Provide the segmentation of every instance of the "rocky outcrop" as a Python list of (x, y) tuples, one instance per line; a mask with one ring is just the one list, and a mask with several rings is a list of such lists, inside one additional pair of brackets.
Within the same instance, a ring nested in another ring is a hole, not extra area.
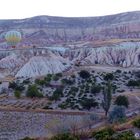
[(111, 46), (106, 46), (98, 48), (82, 48), (73, 50), (69, 50), (68, 54), (67, 52), (67, 57), (74, 63), (78, 63), (82, 65), (90, 65), (97, 64), (104, 65), (102, 64), (113, 66), (130, 67), (134, 67), (132, 66), (139, 67), (140, 65), (140, 42), (125, 42), (123, 43), (115, 44)]
[(33, 77), (45, 75), (49, 73), (51, 74), (60, 73), (64, 71), (69, 67), (70, 67), (70, 65), (69, 61), (65, 60), (62, 58), (56, 56), (54, 57), (50, 56), (52, 57), (37, 56), (32, 57), (25, 65), (24, 63), (24, 65), (17, 73), (15, 76), (16, 77)]

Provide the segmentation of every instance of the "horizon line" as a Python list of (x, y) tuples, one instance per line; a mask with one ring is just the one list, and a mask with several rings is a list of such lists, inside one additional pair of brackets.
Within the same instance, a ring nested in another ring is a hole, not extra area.
[(44, 14), (29, 16), (31, 17), (17, 18), (6, 18), (4, 19), (0, 18), (0, 20), (21, 20), (28, 19), (36, 17), (40, 17), (43, 16), (41, 17), (45, 16), (52, 17), (65, 18), (88, 18), (101, 17), (111, 16), (123, 14), (128, 13), (133, 13), (140, 12), (140, 10), (135, 10), (137, 11), (131, 10), (133, 11), (128, 11), (115, 13), (111, 14), (100, 15), (94, 16), (59, 16), (55, 15), (57, 16), (53, 15), (44, 15)]

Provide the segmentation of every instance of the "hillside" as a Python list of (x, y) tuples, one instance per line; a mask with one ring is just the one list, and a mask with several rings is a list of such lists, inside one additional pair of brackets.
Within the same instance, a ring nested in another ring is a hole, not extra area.
[(3, 40), (3, 35), (4, 37), (5, 32), (13, 29), (22, 32), (23, 38), (24, 38), (22, 43), (27, 44), (35, 44), (40, 46), (44, 46), (45, 44), (49, 44), (64, 43), (72, 41), (85, 41), (98, 40), (115, 38), (119, 39), (130, 38), (139, 38), (140, 36), (140, 30), (139, 26), (140, 22), (140, 11), (123, 13), (120, 14), (107, 16), (97, 17), (87, 17), (71, 18), (61, 17), (43, 16), (39, 16), (25, 19), (17, 20), (0, 20), (0, 26), (1, 40)]

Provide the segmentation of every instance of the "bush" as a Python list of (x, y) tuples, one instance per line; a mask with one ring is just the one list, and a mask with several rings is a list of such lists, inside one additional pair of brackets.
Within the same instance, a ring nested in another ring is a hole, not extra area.
[(22, 82), (25, 84), (29, 84), (30, 83), (30, 79), (26, 79)]
[(68, 133), (64, 134), (59, 134), (51, 138), (50, 140), (81, 140), (79, 138), (74, 136), (70, 134), (66, 134)]
[(93, 132), (92, 137), (96, 138), (96, 140), (139, 140), (133, 135), (135, 134), (131, 131), (130, 130), (122, 132), (117, 133), (111, 128), (106, 128), (104, 129), (103, 129), (97, 132)]
[(117, 90), (117, 92), (122, 93), (126, 91), (123, 89), (121, 90)]
[(89, 110), (93, 107), (97, 107), (98, 106), (98, 102), (95, 101), (95, 99), (85, 99), (81, 101), (80, 102), (80, 103), (84, 110), (85, 109)]
[(100, 85), (93, 85), (91, 88), (91, 93), (96, 94), (96, 93), (100, 93), (102, 88)]
[(84, 70), (83, 70), (79, 72), (79, 76), (84, 79), (86, 79), (90, 77), (90, 73), (88, 71)]
[(116, 73), (121, 73), (122, 71), (118, 69), (117, 71), (116, 69)]
[(57, 73), (56, 76), (58, 77), (62, 77), (62, 73)]
[(52, 74), (48, 74), (44, 79), (46, 82), (50, 82), (52, 79)]
[(125, 108), (122, 106), (115, 106), (111, 112), (109, 114), (109, 122), (113, 123), (116, 122), (121, 122), (125, 120), (126, 116), (125, 112)]
[(63, 94), (63, 89), (61, 88), (57, 88), (53, 93), (53, 94), (50, 98), (50, 100), (52, 100), (56, 101), (60, 99), (60, 98)]
[(8, 88), (9, 88), (15, 89), (17, 87), (17, 83), (13, 81), (14, 82), (9, 82), (9, 84)]
[(41, 85), (45, 85), (46, 83), (46, 81), (44, 80), (36, 79), (35, 82), (36, 84)]
[(70, 91), (73, 92), (78, 92), (79, 88), (78, 90), (78, 87), (71, 87)]
[(14, 96), (19, 99), (21, 96), (21, 95), (20, 91), (16, 90), (15, 89)]
[(120, 95), (116, 98), (116, 99), (114, 104), (119, 106), (123, 106), (127, 108), (128, 108), (129, 104), (128, 98), (126, 96)]
[(26, 96), (29, 97), (33, 98), (34, 97), (39, 97), (40, 98), (44, 96), (38, 91), (37, 85), (36, 87), (35, 83), (34, 85), (29, 85), (27, 91)]
[(61, 81), (62, 84), (71, 85), (75, 83), (71, 80), (65, 78), (61, 80)]
[(105, 128), (97, 132), (93, 132), (92, 134), (92, 138), (93, 137), (97, 140), (109, 140), (111, 137), (115, 132), (112, 128), (108, 127), (109, 128)]
[(104, 77), (105, 82), (106, 81), (113, 80), (114, 79), (114, 75), (111, 73), (107, 73)]
[(55, 75), (54, 74), (53, 79), (54, 81), (58, 81), (59, 79), (59, 77)]
[(115, 136), (114, 135), (114, 140), (138, 140), (134, 135), (132, 131), (124, 131), (126, 132), (122, 132)]
[(140, 81), (138, 80), (129, 80), (127, 84), (127, 86), (132, 87), (140, 86)]
[(17, 85), (15, 89), (15, 90), (22, 91), (25, 89), (24, 85), (20, 84), (21, 85)]
[(30, 137), (26, 137), (20, 140), (34, 140), (36, 139), (28, 138)]
[(10, 82), (8, 88), (10, 88), (20, 91), (22, 91), (26, 88), (21, 84), (19, 84), (13, 81), (14, 82)]
[(140, 118), (137, 119), (133, 121), (133, 125), (138, 128), (140, 128)]

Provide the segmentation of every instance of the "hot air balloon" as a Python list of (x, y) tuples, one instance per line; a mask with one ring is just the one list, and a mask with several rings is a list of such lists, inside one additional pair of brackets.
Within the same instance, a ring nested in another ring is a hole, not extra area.
[(17, 44), (21, 41), (21, 33), (17, 31), (8, 31), (5, 36), (5, 38), (7, 42), (7, 44), (11, 46), (13, 48), (15, 48)]

